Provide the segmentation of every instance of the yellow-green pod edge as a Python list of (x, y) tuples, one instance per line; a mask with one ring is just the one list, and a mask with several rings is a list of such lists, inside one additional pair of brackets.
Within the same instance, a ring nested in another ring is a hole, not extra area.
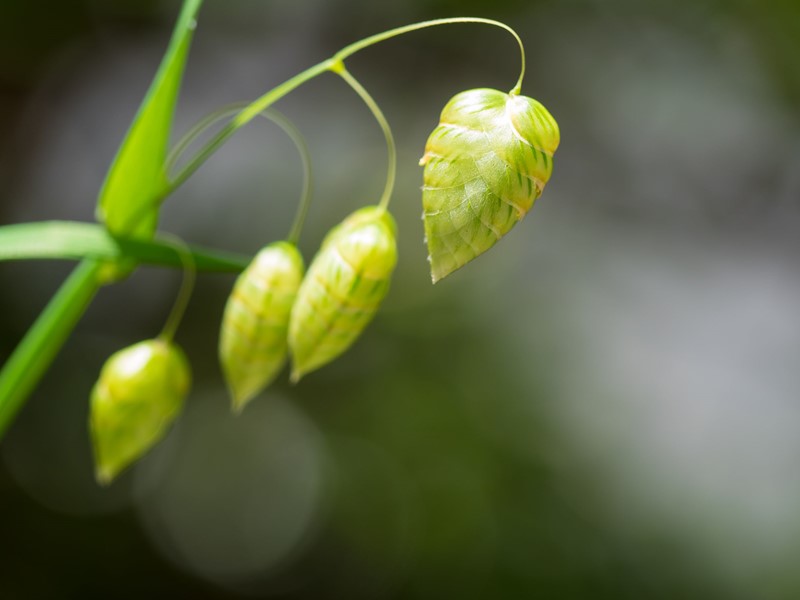
[(396, 223), (385, 207), (369, 206), (355, 211), (327, 235), (312, 262), (300, 288), (291, 315), (289, 333), (289, 345), (293, 361), (292, 380), (296, 382), (304, 375), (329, 363), (348, 349), (375, 315), (382, 300), (388, 292), (391, 275), (397, 263)]
[(429, 137), (420, 164), (424, 165), (423, 182), (423, 217), (433, 283), (463, 266), (490, 248), (527, 214), (552, 174), (553, 156), (560, 142), (560, 131), (555, 119), (538, 101), (521, 95), (482, 88), (459, 93), (448, 102), (441, 113), (440, 122)]
[(191, 384), (191, 374), (189, 364), (182, 350), (176, 344), (160, 339), (143, 341), (116, 352), (107, 360), (91, 393), (89, 426), (93, 446), (97, 481), (102, 485), (107, 485), (121, 472), (143, 455), (161, 439), (182, 408)]
[(251, 399), (271, 384), (287, 360), (288, 346), (287, 341), (290, 313), (303, 277), (304, 267), (302, 256), (296, 246), (289, 242), (281, 241), (270, 244), (259, 251), (248, 266), (238, 277), (225, 307), (220, 333), (219, 358), (231, 397), (234, 412), (240, 412)]

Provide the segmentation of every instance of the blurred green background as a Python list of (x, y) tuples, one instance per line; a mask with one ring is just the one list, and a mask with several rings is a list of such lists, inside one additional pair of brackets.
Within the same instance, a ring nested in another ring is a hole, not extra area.
[[(433, 288), (429, 282), (421, 222), (419, 156), (446, 100), (471, 87), (511, 88), (518, 73), (518, 55), (511, 36), (494, 28), (466, 25), (416, 32), (353, 56), (348, 65), (381, 104), (399, 139), (399, 178), (392, 206), (399, 225), (400, 263), (385, 305), (359, 342), (344, 357), (292, 387), (283, 378), (236, 419), (230, 413), (216, 357), (218, 325), (233, 276), (202, 274), (178, 338), (194, 364), (195, 386), (183, 415), (164, 443), (108, 490), (95, 486), (86, 427), (89, 389), (110, 352), (158, 333), (178, 287), (179, 273), (149, 267), (101, 293), (0, 446), (0, 598), (330, 598), (787, 599), (800, 597), (800, 4), (793, 0), (518, 0), (419, 0), (385, 3), (362, 0), (206, 0), (178, 108), (176, 135), (222, 103), (253, 98), (359, 37), (418, 20), (465, 15), (502, 19), (521, 33), (530, 63), (523, 91), (548, 106), (563, 131), (553, 177), (531, 215), (491, 252)], [(0, 223), (56, 219), (90, 220), (103, 176), (156, 68), (178, 10), (175, 1), (1, 0), (0, 5)], [(192, 242), (248, 253), (287, 234), (302, 175), (294, 149), (277, 128), (259, 122), (241, 132), (165, 204), (161, 226)], [(302, 87), (276, 105), (300, 125), (312, 149), (317, 191), (300, 247), (309, 260), (326, 230), (355, 208), (378, 200), (386, 168), (382, 133), (346, 84), (330, 74)], [(71, 266), (59, 262), (0, 264), (0, 359), (7, 357)]]

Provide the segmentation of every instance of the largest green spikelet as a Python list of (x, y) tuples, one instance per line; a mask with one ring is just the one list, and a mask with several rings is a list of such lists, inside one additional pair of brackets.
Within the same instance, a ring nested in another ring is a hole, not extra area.
[(425, 166), (423, 177), (423, 216), (433, 283), (443, 278), (490, 248), (525, 216), (541, 193), (552, 172), (554, 153), (560, 141), (559, 127), (548, 111), (536, 100), (518, 94), (483, 88), (466, 91), (455, 95), (443, 109), (439, 124), (430, 135), (420, 164)]

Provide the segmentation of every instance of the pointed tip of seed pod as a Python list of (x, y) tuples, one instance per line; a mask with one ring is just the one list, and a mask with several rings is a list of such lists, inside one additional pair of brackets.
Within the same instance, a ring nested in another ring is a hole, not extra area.
[(290, 378), (290, 382), (293, 384), (297, 384), (303, 376), (304, 372), (297, 368), (294, 368), (291, 373)]
[(260, 390), (255, 390), (242, 386), (238, 386), (232, 381), (226, 381), (229, 395), (232, 413), (237, 416), (241, 414), (247, 404), (258, 394)]
[(95, 477), (96, 481), (100, 486), (105, 487), (109, 486), (112, 482), (114, 478), (114, 474), (109, 468), (105, 467), (97, 466), (95, 472)]
[(228, 389), (229, 393), (231, 410), (233, 414), (238, 416), (242, 411), (247, 403), (249, 402), (250, 398), (243, 394), (239, 393), (230, 385)]
[(435, 284), (448, 276), (453, 273), (455, 269), (448, 269), (439, 264), (434, 264), (431, 259), (431, 272), (430, 270), (432, 283)]

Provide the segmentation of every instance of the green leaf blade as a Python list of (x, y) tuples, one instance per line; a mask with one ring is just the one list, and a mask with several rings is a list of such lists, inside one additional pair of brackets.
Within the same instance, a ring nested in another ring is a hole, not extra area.
[(165, 165), (172, 122), (183, 73), (193, 32), (196, 26), (196, 17), (203, 0), (185, 0), (168, 48), (157, 73), (121, 146), (107, 175), (98, 200), (97, 217), (114, 234), (146, 239), (152, 236), (157, 226), (159, 197), (167, 182)]
[[(131, 261), (184, 269), (180, 253), (170, 239), (139, 240), (111, 235), (103, 226), (91, 223), (64, 221), (46, 221), (0, 226), (0, 260), (61, 259), (90, 259), (108, 262)], [(230, 252), (191, 246), (189, 248), (195, 267), (198, 271), (239, 272), (249, 263), (249, 257)]]
[(67, 280), (53, 297), (0, 371), (0, 440), (24, 403), (87, 308), (101, 284), (98, 275), (102, 266), (94, 261), (82, 261), (73, 271)]

